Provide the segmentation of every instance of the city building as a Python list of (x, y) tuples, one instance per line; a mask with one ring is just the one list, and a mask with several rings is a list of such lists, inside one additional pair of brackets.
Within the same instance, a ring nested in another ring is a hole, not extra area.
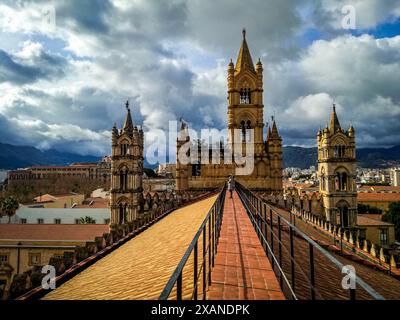
[(333, 110), (331, 115), (330, 126), (318, 131), (317, 139), (318, 143), (318, 164), (319, 192), (322, 197), (322, 204), (326, 220), (334, 224), (338, 224), (344, 227), (354, 227), (357, 223), (357, 201), (356, 178), (355, 130), (352, 126), (346, 131), (342, 129), (337, 116), (335, 105), (333, 105)]
[(357, 219), (357, 226), (359, 230), (359, 237), (368, 240), (372, 243), (377, 244), (383, 247), (388, 247), (396, 241), (395, 234), (395, 228), (394, 224), (381, 221), (379, 218), (376, 218), (376, 215), (364, 215), (358, 214)]
[(85, 197), (83, 194), (78, 194), (70, 192), (71, 193), (55, 194), (48, 194), (40, 195), (34, 198), (34, 204), (27, 205), (31, 207), (42, 208), (72, 208), (72, 207), (80, 204), (84, 201)]
[(398, 192), (359, 192), (358, 195), (358, 203), (382, 210), (382, 212), (387, 212), (389, 208), (390, 203), (395, 202), (400, 202), (400, 193)]
[(7, 179), (8, 186), (11, 187), (26, 184), (36, 183), (41, 180), (47, 180), (61, 178), (84, 179), (99, 180), (104, 182), (110, 180), (110, 175), (111, 161), (109, 157), (105, 157), (98, 163), (74, 163), (68, 166), (33, 166), (25, 169), (13, 170), (8, 172)]
[(106, 207), (86, 207), (62, 209), (56, 208), (32, 208), (24, 206), (21, 206), (11, 218), (4, 216), (0, 217), (0, 224), (42, 224), (79, 224), (81, 218), (89, 217), (92, 218), (92, 223), (97, 224), (108, 224), (110, 220), (110, 210)]
[(390, 178), (392, 186), (398, 187), (399, 185), (400, 187), (400, 168), (394, 168), (390, 170)]
[(163, 164), (159, 164), (158, 168), (156, 169), (156, 173), (161, 176), (164, 177), (176, 179), (176, 164), (172, 163), (165, 163)]
[[(263, 133), (264, 125), (263, 114), (264, 110), (263, 99), (263, 68), (260, 60), (254, 65), (247, 43), (245, 30), (243, 30), (243, 38), (236, 65), (231, 61), (228, 66), (228, 76), (227, 80), (228, 94), (228, 142), (226, 146), (222, 141), (219, 145), (205, 145), (198, 141), (191, 141), (188, 132), (188, 125), (182, 121), (181, 129), (177, 141), (176, 190), (196, 190), (212, 189), (222, 186), (230, 175), (235, 175), (235, 179), (251, 189), (282, 192), (282, 140), (278, 132), (276, 121), (273, 118), (272, 125), (268, 129), (266, 140)], [(235, 173), (244, 166), (232, 160), (232, 156), (240, 154), (244, 157), (248, 156), (255, 160), (251, 171), (240, 174)], [(180, 154), (187, 154), (186, 147), (189, 143), (193, 146), (189, 151), (198, 150), (197, 155), (189, 154), (192, 163), (185, 163), (180, 160)], [(246, 143), (251, 143), (254, 148), (251, 154), (246, 154)], [(205, 156), (208, 161), (203, 161)]]
[(66, 253), (70, 252), (73, 254), (77, 246), (85, 247), (87, 243), (93, 243), (96, 237), (101, 236), (110, 230), (107, 224), (88, 224), (76, 225), (54, 224), (39, 224), (33, 225), (29, 224), (0, 224), (0, 300), (6, 298), (9, 292), (11, 283), (14, 275), (22, 273), (29, 270), (35, 266), (39, 267), (49, 264), (49, 260), (56, 255), (62, 256)]

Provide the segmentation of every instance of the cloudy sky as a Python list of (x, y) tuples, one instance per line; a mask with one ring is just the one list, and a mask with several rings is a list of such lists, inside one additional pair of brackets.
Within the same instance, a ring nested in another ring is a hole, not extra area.
[[(329, 118), (332, 102), (336, 102), (342, 126), (347, 127), (351, 121), (356, 129), (358, 146), (389, 146), (400, 143), (400, 2), (396, 0), (323, 0), (319, 1), (265, 0), (168, 0), (76, 0), (32, 1), (0, 0), (0, 142), (97, 155), (110, 154), (110, 131), (114, 122), (121, 125), (125, 114), (124, 103), (127, 99), (131, 102), (135, 123), (142, 124), (150, 141), (157, 129), (167, 129), (169, 120), (183, 118), (194, 128), (224, 128), (226, 121), (226, 68), (231, 57), (235, 62), (241, 42), (243, 26), (247, 31), (247, 37), (254, 62), (260, 57), (264, 65), (265, 121), (275, 114), (285, 145), (314, 146), (316, 132)], [(355, 29), (344, 29), (342, 22), (346, 15), (341, 8), (351, 4), (355, 9)]]

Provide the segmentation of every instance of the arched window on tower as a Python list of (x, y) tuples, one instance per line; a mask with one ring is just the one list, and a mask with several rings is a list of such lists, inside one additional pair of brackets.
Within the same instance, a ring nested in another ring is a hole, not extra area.
[(128, 171), (125, 167), (125, 169), (121, 169), (119, 173), (120, 177), (120, 190), (126, 191), (128, 188)]
[(246, 129), (245, 122), (243, 119), (241, 122), (241, 135), (242, 141), (243, 143), (246, 139)]
[(348, 176), (346, 172), (337, 172), (335, 175), (335, 190), (338, 191), (347, 191), (348, 189)]
[(128, 155), (130, 154), (129, 145), (127, 142), (122, 142), (120, 146), (120, 154), (123, 156)]
[(249, 88), (241, 88), (240, 91), (240, 104), (250, 104), (251, 102), (251, 89)]
[(119, 222), (121, 223), (125, 223), (127, 220), (128, 206), (127, 203), (120, 203), (119, 206)]
[(346, 147), (342, 145), (338, 146), (335, 146), (334, 149), (334, 157), (337, 158), (342, 158), (346, 156)]
[(251, 121), (249, 119), (246, 123), (246, 129), (248, 130), (246, 134), (246, 140), (247, 142), (251, 142), (251, 131), (250, 131), (252, 127), (251, 125)]

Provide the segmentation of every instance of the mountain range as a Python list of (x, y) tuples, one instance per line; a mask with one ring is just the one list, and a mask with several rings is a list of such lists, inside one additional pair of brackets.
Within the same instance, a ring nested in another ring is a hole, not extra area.
[(42, 151), (34, 147), (28, 146), (19, 146), (1, 143), (0, 144), (0, 169), (14, 169), (27, 167), (37, 165), (68, 165), (75, 162), (96, 162), (100, 160), (100, 157), (92, 156), (84, 156), (72, 153), (61, 152), (53, 149)]
[[(100, 160), (100, 157), (92, 156), (88, 155), (84, 156), (78, 154), (63, 152), (53, 149), (43, 151), (31, 146), (18, 146), (2, 143), (0, 143), (0, 169), (8, 169), (8, 170), (27, 167), (37, 165), (68, 165), (75, 162), (96, 162)], [(400, 166), (400, 145), (389, 148), (363, 148), (357, 149), (357, 154), (358, 166), (366, 168), (384, 168), (396, 166)], [(317, 147), (309, 148), (290, 146), (285, 146), (283, 149), (283, 157), (284, 167), (296, 167), (304, 169), (317, 165)], [(157, 166), (149, 166), (145, 163), (146, 167), (153, 168)]]
[[(359, 148), (356, 150), (357, 162), (357, 166), (365, 168), (386, 168), (396, 166), (400, 166), (400, 145), (389, 148)], [(283, 148), (283, 157), (284, 167), (297, 167), (305, 170), (311, 166), (317, 166), (317, 159), (318, 155), (316, 147), (310, 148), (287, 146)]]

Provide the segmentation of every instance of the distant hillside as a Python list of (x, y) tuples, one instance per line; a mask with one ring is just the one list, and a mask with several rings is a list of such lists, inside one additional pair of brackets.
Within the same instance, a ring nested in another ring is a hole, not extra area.
[(67, 165), (76, 162), (96, 162), (100, 160), (100, 157), (90, 156), (82, 156), (77, 154), (60, 152), (56, 150), (49, 149), (51, 150), (42, 151), (36, 148), (28, 146), (15, 146), (13, 145), (0, 143), (0, 169), (14, 169), (27, 167), (35, 165)]
[[(14, 169), (27, 167), (35, 165), (67, 165), (76, 162), (96, 162), (100, 160), (100, 157), (92, 156), (84, 156), (76, 154), (63, 152), (51, 149), (46, 151), (42, 151), (36, 148), (28, 146), (17, 146), (0, 143), (0, 169)], [(391, 148), (371, 148), (357, 149), (357, 157), (359, 166), (367, 168), (385, 168), (395, 166), (400, 166), (400, 146), (396, 146)], [(283, 155), (284, 167), (297, 167), (305, 169), (312, 165), (317, 166), (317, 148), (308, 148), (288, 146), (283, 148)], [(154, 169), (158, 165), (149, 165), (145, 160), (145, 166)]]
[[(357, 149), (357, 158), (359, 167), (370, 168), (386, 168), (400, 165), (400, 146), (395, 146), (391, 148), (367, 148)], [(283, 155), (284, 167), (298, 167), (304, 169), (308, 168), (313, 165), (317, 166), (317, 148), (307, 148), (287, 146), (283, 148)]]

